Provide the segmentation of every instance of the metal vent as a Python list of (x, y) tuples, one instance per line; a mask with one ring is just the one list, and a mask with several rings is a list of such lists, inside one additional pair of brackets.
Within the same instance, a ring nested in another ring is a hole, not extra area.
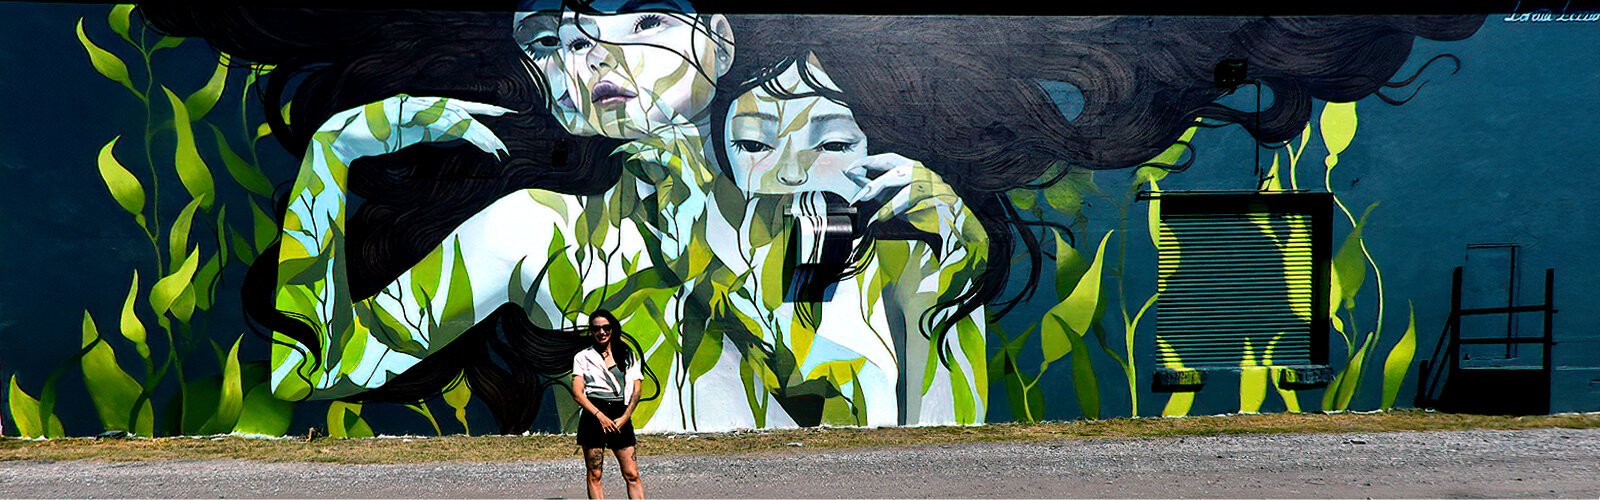
[(1156, 347), (1157, 364), (1172, 368), (1234, 367), (1256, 365), (1308, 365), (1325, 363), (1326, 308), (1324, 239), (1318, 236), (1320, 226), (1313, 194), (1231, 195), (1166, 195), (1161, 198)]

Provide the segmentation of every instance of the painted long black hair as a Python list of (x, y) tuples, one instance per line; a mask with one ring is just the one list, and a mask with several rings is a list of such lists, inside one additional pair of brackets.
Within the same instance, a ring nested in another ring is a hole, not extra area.
[[(953, 322), (985, 303), (995, 304), (1000, 315), (1027, 298), (1037, 286), (1043, 253), (1035, 229), (1045, 222), (1025, 220), (1004, 195), (1010, 189), (1048, 187), (1072, 169), (1116, 169), (1140, 166), (1174, 144), (1184, 131), (1201, 120), (1209, 126), (1241, 125), (1262, 144), (1281, 143), (1299, 134), (1311, 116), (1312, 100), (1351, 101), (1375, 94), (1394, 105), (1405, 102), (1383, 92), (1412, 84), (1417, 76), (1390, 82), (1407, 58), (1417, 37), (1456, 41), (1474, 34), (1484, 17), (1170, 18), (949, 17), (931, 18), (844, 16), (729, 16), (739, 46), (733, 67), (719, 84), (714, 121), (721, 125), (734, 98), (769, 81), (793, 65), (820, 95), (850, 107), (875, 153), (893, 152), (924, 162), (955, 189), (989, 232), (989, 264), (968, 294), (945, 301), (934, 309), (955, 309), (943, 325), (923, 320), (924, 335), (942, 337)], [(1251, 73), (1274, 97), (1259, 115), (1217, 103), (1226, 91), (1213, 85), (1214, 65), (1227, 58), (1247, 59)], [(1068, 85), (1082, 93), (1082, 110), (1065, 114), (1044, 87), (1045, 81)], [(1018, 295), (1002, 300), (1018, 243), (1031, 267)], [(814, 54), (837, 89), (817, 84), (804, 63)], [(711, 127), (719, 160), (728, 165), (722, 127)], [(1184, 169), (1193, 156), (1186, 162), (1157, 167)]]
[[(441, 242), (455, 227), (500, 197), (520, 189), (536, 188), (578, 195), (602, 193), (616, 183), (622, 171), (620, 159), (609, 155), (622, 141), (598, 137), (573, 137), (551, 119), (512, 39), (509, 13), (481, 13), (251, 9), (222, 5), (152, 2), (138, 6), (143, 18), (159, 31), (178, 36), (201, 37), (239, 63), (274, 64), (256, 92), (265, 109), (276, 110), (292, 100), (288, 118), (266, 113), (274, 137), (290, 152), (304, 151), (318, 125), (334, 113), (399, 94), (448, 97), (497, 104), (520, 112), (482, 120), (507, 144), (512, 156), (503, 162), (464, 145), (423, 145), (386, 155), (360, 159), (351, 166), (349, 184), (351, 202), (346, 237), (351, 293), (357, 299), (373, 296)], [(507, 304), (449, 344), (379, 388), (349, 399), (363, 401), (413, 402), (436, 396), (462, 376), (493, 414), (503, 433), (528, 431), (539, 412), (539, 394), (571, 369), (572, 356), (591, 343), (585, 334), (539, 328), (517, 306)], [(289, 337), (312, 358), (319, 356), (320, 339), (307, 323), (278, 311), (274, 304), (277, 264), (275, 243), (252, 264), (241, 287), (246, 316), (258, 334), (270, 340), (272, 331)], [(278, 217), (282, 221), (289, 183), (279, 184)]]

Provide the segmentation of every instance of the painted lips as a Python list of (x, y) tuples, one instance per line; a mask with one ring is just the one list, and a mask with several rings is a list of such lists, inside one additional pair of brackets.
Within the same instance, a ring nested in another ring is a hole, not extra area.
[(607, 107), (620, 105), (626, 102), (630, 99), (637, 97), (636, 93), (629, 91), (612, 82), (606, 81), (602, 81), (593, 88), (591, 102), (603, 107)]

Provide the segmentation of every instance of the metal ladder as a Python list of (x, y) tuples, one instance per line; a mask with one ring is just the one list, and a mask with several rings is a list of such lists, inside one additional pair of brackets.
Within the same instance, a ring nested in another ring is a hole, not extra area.
[[(1493, 414), (1544, 414), (1549, 412), (1552, 373), (1553, 327), (1555, 309), (1553, 301), (1554, 269), (1545, 271), (1544, 303), (1535, 305), (1511, 305), (1504, 307), (1462, 308), (1463, 267), (1458, 267), (1453, 271), (1451, 309), (1443, 334), (1430, 359), (1422, 361), (1419, 372), (1417, 401), (1419, 407), (1451, 412)], [(1537, 367), (1462, 367), (1461, 345), (1500, 345), (1509, 346), (1517, 344), (1536, 344), (1542, 347), (1541, 364)], [(1463, 337), (1461, 324), (1464, 317), (1534, 313), (1542, 315), (1542, 335), (1535, 337), (1520, 337), (1509, 334), (1505, 337)]]

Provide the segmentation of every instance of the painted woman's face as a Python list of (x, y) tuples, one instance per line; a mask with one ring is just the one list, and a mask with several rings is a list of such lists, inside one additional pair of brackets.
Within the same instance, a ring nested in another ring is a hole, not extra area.
[[(766, 88), (758, 87), (736, 98), (729, 111), (725, 131), (727, 154), (735, 183), (748, 193), (783, 194), (804, 191), (831, 191), (848, 198), (856, 194), (861, 187), (844, 174), (845, 169), (867, 156), (867, 140), (849, 108), (835, 101), (816, 95), (793, 98), (774, 97)], [(776, 78), (774, 83), (788, 94), (802, 96), (816, 91), (804, 81), (796, 64), (790, 67)], [(813, 57), (807, 64), (809, 74), (819, 84), (834, 90), (834, 84)]]
[(571, 134), (631, 139), (648, 136), (664, 127), (687, 124), (704, 112), (713, 97), (714, 79), (726, 71), (732, 56), (732, 35), (723, 16), (698, 17), (686, 14), (653, 12), (606, 15), (590, 15), (523, 12), (515, 16), (514, 37), (548, 86), (547, 101), (554, 115)]

